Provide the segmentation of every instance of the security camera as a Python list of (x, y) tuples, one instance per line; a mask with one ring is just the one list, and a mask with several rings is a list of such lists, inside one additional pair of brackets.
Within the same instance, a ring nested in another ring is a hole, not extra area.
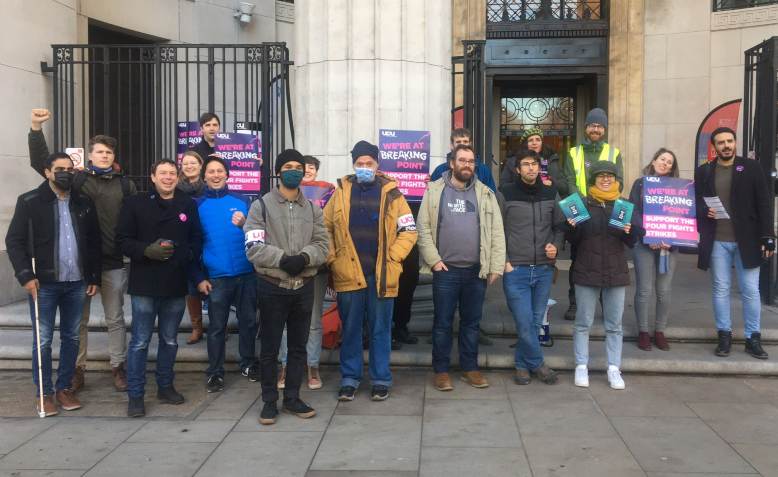
[(238, 10), (235, 12), (234, 17), (239, 19), (240, 23), (251, 23), (253, 11), (256, 5), (251, 3), (245, 2), (239, 2)]

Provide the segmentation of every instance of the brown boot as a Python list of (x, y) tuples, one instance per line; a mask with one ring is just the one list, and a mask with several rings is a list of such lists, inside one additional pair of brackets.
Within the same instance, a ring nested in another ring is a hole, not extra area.
[(56, 398), (63, 410), (68, 411), (76, 410), (82, 407), (80, 402), (76, 396), (74, 391), (70, 389), (65, 389), (56, 392)]
[(654, 342), (657, 348), (664, 351), (668, 351), (670, 348), (669, 344), (663, 332), (659, 331), (656, 331), (654, 337)]
[(652, 348), (648, 332), (639, 332), (639, 333), (637, 346), (642, 350), (651, 352)]
[(124, 363), (122, 363), (117, 366), (112, 368), (113, 383), (116, 390), (120, 392), (123, 392), (127, 390), (127, 384), (126, 373), (124, 367)]
[(83, 388), (85, 384), (85, 368), (79, 366), (75, 368), (75, 369), (70, 388), (74, 393), (77, 392)]
[(449, 374), (446, 372), (442, 372), (440, 373), (436, 373), (434, 379), (434, 384), (435, 388), (439, 391), (450, 391), (454, 389)]
[(203, 335), (202, 314), (202, 303), (200, 297), (196, 296), (187, 296), (186, 301), (189, 314), (192, 325), (192, 332), (186, 344), (195, 344), (202, 340)]
[(464, 372), (461, 379), (468, 384), (476, 388), (486, 388), (490, 385), (484, 376), (477, 370), (472, 371), (468, 371)]
[[(44, 395), (43, 408), (46, 417), (53, 416), (58, 414), (58, 410), (53, 395)], [(35, 400), (35, 406), (36, 412), (40, 413), (40, 397), (36, 395)]]

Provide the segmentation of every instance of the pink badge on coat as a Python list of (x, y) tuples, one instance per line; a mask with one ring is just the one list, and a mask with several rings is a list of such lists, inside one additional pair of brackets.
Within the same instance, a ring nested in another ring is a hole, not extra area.
[(179, 216), (180, 221), (182, 222), (186, 222), (188, 219), (187, 215), (184, 213), (180, 213)]

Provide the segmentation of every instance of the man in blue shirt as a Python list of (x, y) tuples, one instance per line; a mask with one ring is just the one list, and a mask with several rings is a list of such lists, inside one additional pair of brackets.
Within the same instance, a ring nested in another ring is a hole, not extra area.
[(253, 382), (259, 381), (259, 376), (255, 348), (257, 326), (256, 321), (256, 279), (253, 269), (244, 252), (244, 235), (242, 229), (248, 213), (249, 203), (244, 197), (229, 192), (227, 188), (229, 173), (226, 163), (218, 157), (211, 156), (205, 158), (203, 170), (206, 188), (202, 196), (197, 199), (203, 234), (202, 266), (205, 278), (198, 283), (198, 290), (208, 297), (210, 323), (208, 327), (207, 343), (209, 366), (206, 372), (208, 376), (206, 388), (209, 393), (222, 391), (224, 387), (225, 335), (231, 306), (235, 304), (239, 330), (239, 349), (241, 374)]

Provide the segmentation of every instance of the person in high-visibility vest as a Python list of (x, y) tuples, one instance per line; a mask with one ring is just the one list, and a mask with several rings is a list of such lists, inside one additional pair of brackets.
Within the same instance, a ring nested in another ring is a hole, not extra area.
[[(605, 139), (607, 128), (607, 114), (602, 108), (594, 108), (588, 112), (585, 121), (585, 139), (579, 144), (570, 149), (564, 167), (569, 193), (579, 193), (584, 199), (587, 195), (589, 173), (591, 165), (600, 160), (609, 161), (615, 164), (617, 170), (616, 179), (619, 184), (619, 190), (623, 188), (624, 173), (622, 156), (619, 149), (607, 143)], [(571, 321), (575, 319), (576, 311), (576, 305), (573, 278), (573, 269), (576, 258), (576, 247), (571, 244), (570, 254), (571, 258), (571, 264), (569, 274), (569, 289), (568, 293), (570, 306), (565, 314), (565, 319)]]

